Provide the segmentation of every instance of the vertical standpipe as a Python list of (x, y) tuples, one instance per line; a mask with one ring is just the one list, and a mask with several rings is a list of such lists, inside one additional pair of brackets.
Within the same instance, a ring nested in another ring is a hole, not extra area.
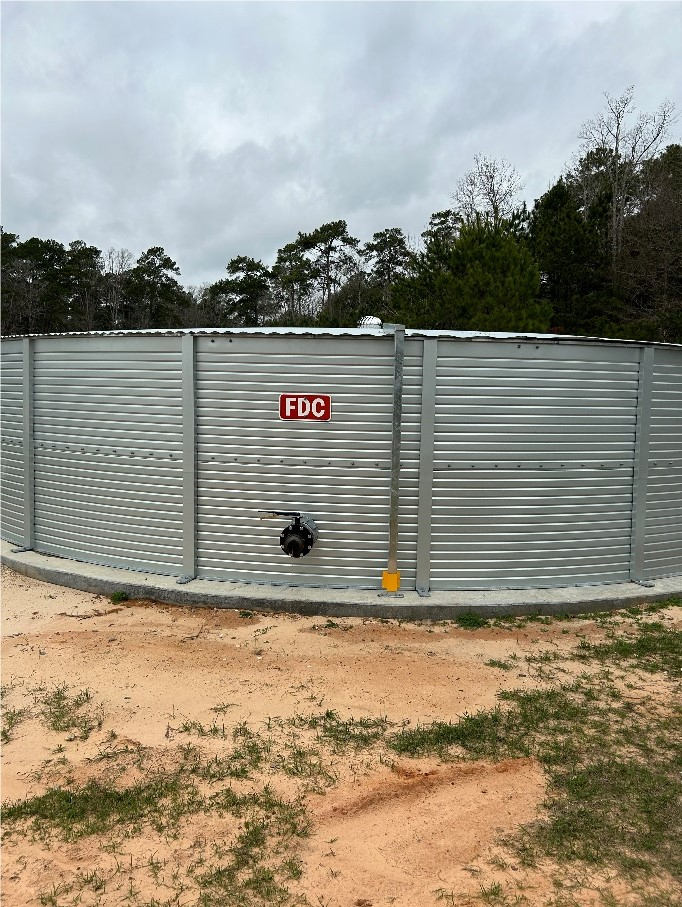
[(400, 473), (402, 406), (405, 330), (403, 325), (385, 325), (385, 329), (393, 330), (395, 347), (394, 362), (393, 408), (391, 462), (389, 540), (387, 569), (383, 572), (382, 585), (387, 592), (396, 593), (400, 586), (400, 574), (397, 567), (398, 533), (400, 487)]
[(651, 345), (641, 349), (640, 364), (635, 453), (633, 476), (630, 576), (631, 580), (642, 582), (645, 578), (645, 543), (647, 492), (650, 452), (650, 440), (652, 420), (652, 394), (655, 350)]
[(437, 376), (438, 341), (435, 337), (423, 340), (421, 410), (419, 462), (417, 537), (416, 592), (423, 597), (428, 597), (430, 586), (431, 534), (433, 499), (434, 469), (435, 412), (437, 389)]
[(23, 341), (23, 453), (24, 461), (23, 465), (24, 483), (24, 538), (23, 549), (28, 550), (33, 550), (35, 542), (35, 502), (34, 498), (35, 488), (34, 465), (34, 341), (27, 336)]
[(183, 493), (183, 574), (177, 581), (180, 585), (195, 579), (196, 573), (196, 422), (195, 416), (196, 392), (195, 341), (194, 335), (188, 334), (182, 337), (181, 345), (182, 367), (182, 397), (183, 471), (182, 483)]

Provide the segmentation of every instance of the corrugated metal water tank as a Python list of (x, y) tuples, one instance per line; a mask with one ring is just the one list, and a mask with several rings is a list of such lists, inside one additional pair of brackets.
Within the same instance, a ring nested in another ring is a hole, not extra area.
[[(642, 580), (682, 573), (682, 346), (554, 336), (410, 331), (387, 325), (350, 330), (268, 329), (126, 332), (10, 338), (2, 342), (2, 537), (22, 547), (77, 560), (178, 577), (332, 587), (381, 588), (383, 570), (398, 568), (403, 591), (524, 588)], [(278, 536), (290, 517), (264, 518), (264, 510), (308, 513), (318, 525), (319, 538), (307, 556), (291, 559), (280, 549)], [(280, 418), (281, 394), (329, 399), (332, 418)]]

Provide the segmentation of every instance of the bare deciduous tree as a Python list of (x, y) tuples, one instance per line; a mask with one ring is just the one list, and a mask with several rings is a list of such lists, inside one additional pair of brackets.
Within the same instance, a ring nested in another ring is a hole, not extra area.
[(606, 169), (611, 195), (610, 230), (610, 245), (612, 266), (615, 272), (622, 244), (623, 228), (629, 199), (635, 188), (639, 171), (643, 163), (650, 160), (657, 154), (674, 119), (674, 103), (665, 100), (654, 113), (637, 113), (634, 98), (634, 86), (629, 86), (621, 96), (615, 98), (605, 92), (606, 109), (595, 118), (584, 123), (579, 134), (582, 144), (582, 152), (586, 156), (595, 151), (606, 156)]
[(502, 220), (509, 218), (518, 204), (518, 195), (523, 187), (520, 175), (510, 163), (503, 159), (497, 160), (478, 153), (474, 159), (474, 166), (459, 182), (452, 197), (465, 220), (470, 223), (476, 219), (476, 215), (482, 215), (491, 220), (494, 226), (498, 227)]
[(109, 327), (115, 329), (122, 326), (122, 316), (121, 307), (126, 276), (134, 264), (133, 254), (127, 249), (116, 250), (112, 246), (103, 257), (103, 272), (105, 280), (105, 288), (103, 306), (108, 315)]

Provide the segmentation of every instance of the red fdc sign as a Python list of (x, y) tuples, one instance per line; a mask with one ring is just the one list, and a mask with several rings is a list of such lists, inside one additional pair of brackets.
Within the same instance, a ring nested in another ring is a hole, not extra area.
[(279, 415), (281, 420), (304, 420), (327, 421), (331, 420), (331, 396), (323, 394), (291, 394), (281, 394), (279, 398)]

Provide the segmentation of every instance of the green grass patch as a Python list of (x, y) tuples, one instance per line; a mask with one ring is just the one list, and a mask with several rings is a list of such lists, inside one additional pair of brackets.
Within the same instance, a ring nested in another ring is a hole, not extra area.
[[(142, 833), (145, 827), (174, 836), (183, 817), (203, 813), (230, 816), (238, 821), (226, 837), (213, 842), (213, 859), (205, 852), (185, 870), (198, 892), (197, 905), (249, 907), (298, 903), (288, 890), (287, 883), (302, 876), (302, 864), (296, 852), (300, 841), (309, 834), (310, 824), (304, 799), (289, 800), (278, 795), (268, 786), (240, 793), (230, 785), (208, 795), (202, 794), (187, 771), (188, 763), (197, 753), (186, 748), (183, 762), (174, 773), (152, 777), (119, 790), (93, 779), (82, 787), (52, 788), (41, 795), (7, 805), (3, 814), (6, 832), (11, 835), (20, 824), (27, 823), (35, 835), (49, 841), (51, 834), (70, 842), (92, 835), (116, 834), (119, 839)], [(90, 870), (85, 874), (78, 872), (72, 884), (65, 882), (40, 894), (42, 904), (58, 904), (60, 897), (72, 891), (76, 883), (81, 890), (88, 886), (95, 893), (105, 890), (106, 878), (97, 870)], [(163, 884), (164, 865), (152, 855), (145, 864), (133, 867), (132, 856), (129, 869), (131, 892), (133, 888), (133, 872), (143, 867), (159, 886)], [(165, 883), (174, 886), (179, 880), (165, 876)], [(186, 889), (182, 882), (176, 894)], [(166, 903), (177, 903), (174, 897)]]
[(335, 710), (328, 710), (320, 715), (296, 716), (290, 720), (290, 724), (294, 727), (314, 730), (318, 740), (332, 746), (333, 750), (340, 751), (350, 748), (359, 749), (371, 747), (385, 736), (390, 723), (386, 717), (372, 718), (371, 717), (342, 719)]
[(97, 834), (103, 834), (123, 826), (138, 832), (144, 822), (150, 822), (159, 829), (163, 829), (184, 814), (198, 811), (203, 801), (195, 788), (174, 776), (164, 777), (159, 776), (120, 790), (92, 779), (82, 787), (50, 788), (43, 794), (9, 804), (3, 808), (3, 823), (11, 828), (18, 822), (28, 820), (34, 833), (40, 836), (54, 832), (67, 841)]
[(30, 716), (30, 710), (27, 708), (2, 708), (2, 725), (0, 731), (0, 740), (3, 745), (7, 745), (13, 738), (15, 729)]
[(624, 609), (592, 612), (588, 613), (561, 613), (550, 615), (543, 615), (536, 611), (525, 615), (509, 615), (491, 618), (489, 622), (491, 626), (509, 629), (522, 628), (530, 624), (538, 623), (548, 625), (556, 622), (560, 623), (565, 622), (592, 620), (601, 625), (621, 622), (628, 618), (639, 618), (656, 614), (670, 607), (682, 605), (682, 598), (674, 596), (662, 601), (639, 605)]
[(661, 601), (648, 604), (630, 607), (620, 612), (614, 612), (614, 614), (623, 614), (636, 617), (641, 617), (658, 613), (670, 607), (678, 606), (682, 606), (682, 599), (678, 596), (674, 596)]
[[(625, 701), (607, 670), (596, 676), (583, 676), (574, 683), (545, 690), (500, 692), (501, 705), (447, 722), (437, 722), (425, 727), (405, 728), (386, 737), (387, 745), (399, 754), (416, 757), (436, 754), (443, 758), (485, 758), (493, 760), (532, 755), (544, 766), (548, 780), (548, 794), (544, 806), (544, 816), (507, 841), (528, 865), (548, 856), (563, 864), (578, 860), (584, 864), (616, 867), (628, 875), (651, 876), (665, 872), (682, 883), (682, 720), (682, 703), (675, 699), (662, 708), (650, 699)], [(678, 655), (674, 632), (643, 624), (638, 639), (612, 640), (602, 656), (648, 662), (648, 669), (674, 674)]]
[[(219, 734), (199, 733), (199, 736), (208, 736), (231, 737), (233, 744), (231, 749), (224, 753), (218, 754), (206, 760), (199, 749), (191, 745), (184, 747), (184, 769), (202, 780), (214, 783), (228, 779), (246, 779), (262, 768), (271, 751), (272, 740), (250, 729), (246, 723), (241, 722), (228, 733), (223, 731)], [(195, 730), (193, 726), (199, 722), (189, 722), (186, 729), (184, 725), (179, 729), (189, 733)]]
[(470, 630), (474, 630), (488, 626), (490, 621), (473, 612), (465, 612), (454, 617), (453, 623), (462, 628)]
[(547, 650), (530, 655), (525, 656), (526, 663), (531, 664), (546, 664), (561, 660), (565, 658), (565, 655), (555, 650)]
[(210, 726), (206, 726), (197, 720), (185, 719), (178, 728), (179, 732), (185, 734), (194, 734), (200, 737), (217, 737), (225, 739), (227, 735), (224, 722), (219, 724), (215, 719)]
[(313, 624), (311, 627), (312, 630), (316, 630), (339, 629), (343, 631), (349, 631), (353, 626), (349, 624), (343, 624), (328, 618), (323, 624)]
[(85, 740), (89, 737), (92, 731), (101, 729), (103, 722), (103, 716), (100, 709), (93, 712), (91, 708), (84, 708), (91, 703), (91, 694), (89, 690), (85, 689), (71, 695), (66, 684), (57, 685), (51, 692), (37, 691), (43, 694), (36, 698), (40, 707), (39, 714), (45, 725), (53, 731), (69, 733), (73, 739)]
[(635, 628), (634, 632), (615, 638), (603, 643), (593, 644), (583, 640), (575, 654), (578, 659), (615, 662), (632, 661), (639, 669), (652, 673), (664, 673), (673, 678), (682, 678), (682, 631), (670, 628), (659, 622), (642, 622)]
[[(60, 733), (66, 733), (69, 739), (86, 740), (94, 730), (101, 730), (103, 723), (103, 713), (101, 708), (92, 708), (92, 694), (87, 688), (72, 694), (66, 684), (61, 684), (48, 691), (43, 687), (32, 689), (33, 703), (19, 708), (9, 708), (3, 702), (1, 737), (3, 745), (11, 742), (15, 729), (23, 722), (31, 718), (38, 717), (48, 729)], [(5, 699), (12, 688), (6, 688), (4, 693)]]
[(671, 765), (657, 760), (647, 764), (640, 759), (623, 757), (611, 751), (604, 757), (583, 765), (555, 771), (545, 807), (549, 816), (523, 832), (522, 841), (527, 856), (550, 855), (562, 862), (579, 860), (587, 864), (607, 865), (614, 861), (627, 873), (651, 870), (655, 865), (663, 868), (682, 883), (682, 849), (679, 845), (682, 834), (682, 786)]
[(291, 904), (291, 895), (286, 882), (301, 876), (301, 861), (290, 851), (297, 846), (297, 842), (309, 834), (310, 826), (304, 802), (300, 800), (290, 801), (279, 797), (266, 785), (261, 791), (240, 795), (229, 788), (214, 795), (208, 804), (211, 808), (227, 812), (243, 820), (240, 829), (235, 838), (225, 850), (220, 861), (195, 874), (194, 879), (200, 890), (198, 904), (202, 907), (250, 907), (257, 904), (282, 905)]
[(500, 706), (470, 714), (465, 714), (455, 722), (436, 722), (425, 727), (405, 728), (387, 737), (388, 746), (398, 754), (416, 757), (436, 754), (444, 758), (450, 757), (452, 747), (459, 749), (458, 755), (464, 754), (474, 758), (499, 759), (532, 755), (536, 749), (533, 735), (541, 732), (549, 737), (562, 735), (574, 722), (585, 723), (593, 713), (593, 707), (588, 701), (591, 695), (580, 684), (550, 690), (514, 691), (500, 694), (500, 698), (513, 703), (513, 708), (504, 709)]
[(287, 800), (278, 796), (268, 784), (260, 790), (239, 794), (230, 786), (212, 795), (207, 802), (208, 808), (226, 812), (238, 818), (249, 820), (257, 819), (268, 833), (273, 835), (280, 841), (307, 837), (310, 831), (310, 822), (303, 799)]

